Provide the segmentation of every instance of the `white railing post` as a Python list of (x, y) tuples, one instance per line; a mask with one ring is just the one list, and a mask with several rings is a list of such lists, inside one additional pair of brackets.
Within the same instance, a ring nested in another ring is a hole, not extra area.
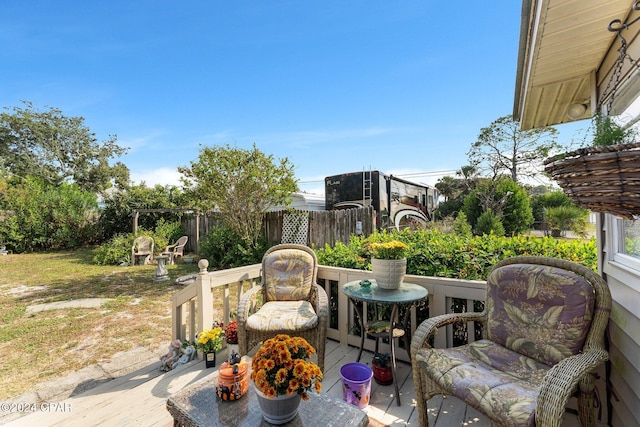
[(196, 283), (198, 283), (196, 300), (197, 308), (197, 332), (212, 328), (213, 310), (213, 299), (211, 289), (211, 281), (208, 275), (207, 268), (209, 263), (207, 259), (202, 259), (197, 263), (200, 270)]

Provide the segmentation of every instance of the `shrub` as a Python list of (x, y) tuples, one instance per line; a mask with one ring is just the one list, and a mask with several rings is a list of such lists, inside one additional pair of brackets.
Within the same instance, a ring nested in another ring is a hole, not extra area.
[(453, 232), (457, 235), (463, 237), (467, 237), (467, 238), (472, 236), (472, 230), (471, 226), (468, 222), (465, 213), (461, 211), (458, 214), (453, 224)]
[(93, 251), (93, 263), (100, 265), (128, 265), (131, 261), (131, 248), (133, 244), (133, 235), (119, 234)]
[(503, 225), (499, 218), (494, 215), (492, 211), (487, 211), (482, 214), (478, 219), (476, 227), (476, 234), (481, 235), (486, 235), (505, 236), (505, 230)]
[(39, 250), (50, 250), (73, 249), (94, 243), (96, 239), (95, 217), (97, 206), (96, 196), (80, 189), (78, 185), (65, 183), (55, 186), (45, 183), (42, 179), (34, 177), (26, 177), (0, 181), (4, 189), (0, 194), (0, 241), (15, 252), (29, 252)]
[(207, 236), (201, 240), (200, 245), (199, 255), (208, 260), (210, 269), (218, 270), (260, 263), (264, 253), (268, 249), (268, 245), (264, 239), (259, 240), (257, 247), (252, 249), (242, 242), (242, 241), (232, 228), (223, 226), (213, 228)]
[(371, 253), (368, 246), (373, 242), (393, 238), (409, 245), (407, 252), (407, 274), (445, 277), (476, 280), (485, 280), (492, 266), (499, 260), (519, 255), (547, 256), (575, 261), (595, 270), (597, 266), (597, 252), (595, 239), (566, 241), (545, 237), (522, 235), (511, 237), (501, 237), (493, 235), (464, 237), (453, 234), (445, 234), (435, 230), (402, 231), (391, 233), (375, 233), (365, 238), (354, 236), (348, 246), (341, 243), (316, 250), (320, 264), (333, 266), (366, 270), (370, 268)]

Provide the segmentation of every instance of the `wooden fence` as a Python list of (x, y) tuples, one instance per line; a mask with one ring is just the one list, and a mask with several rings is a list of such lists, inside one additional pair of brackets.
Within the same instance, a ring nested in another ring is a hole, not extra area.
[[(375, 229), (375, 211), (371, 206), (362, 208), (331, 211), (308, 211), (292, 210), (269, 212), (265, 215), (263, 224), (266, 238), (270, 244), (287, 243), (301, 243), (320, 248), (328, 244), (332, 247), (337, 242), (348, 244), (352, 235), (356, 234), (358, 229), (365, 236), (372, 234)], [(206, 237), (213, 228), (222, 224), (222, 218), (220, 214), (198, 214), (182, 216), (182, 227), (184, 232), (189, 238), (186, 248), (187, 252), (197, 252), (200, 240)]]

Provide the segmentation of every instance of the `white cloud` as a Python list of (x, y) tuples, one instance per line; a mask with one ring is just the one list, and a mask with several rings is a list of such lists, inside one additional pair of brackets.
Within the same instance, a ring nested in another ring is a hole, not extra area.
[(130, 177), (134, 184), (140, 184), (144, 181), (147, 186), (152, 187), (159, 184), (163, 186), (168, 185), (181, 186), (180, 177), (183, 175), (175, 169), (164, 168), (155, 169), (135, 172), (131, 172)]

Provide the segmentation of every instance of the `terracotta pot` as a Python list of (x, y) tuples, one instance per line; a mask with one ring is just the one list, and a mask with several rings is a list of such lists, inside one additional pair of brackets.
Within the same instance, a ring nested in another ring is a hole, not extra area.
[(407, 262), (406, 258), (395, 260), (388, 260), (373, 258), (371, 260), (373, 276), (376, 281), (378, 286), (383, 289), (398, 289), (404, 279), (406, 272), (406, 266)]
[(374, 379), (378, 384), (383, 385), (388, 385), (393, 383), (393, 372), (391, 366), (382, 366), (378, 365), (375, 361), (372, 361), (372, 367)]

